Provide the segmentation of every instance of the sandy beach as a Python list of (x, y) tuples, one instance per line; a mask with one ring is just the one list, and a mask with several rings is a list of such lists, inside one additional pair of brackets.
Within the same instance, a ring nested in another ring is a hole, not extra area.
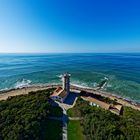
[(140, 112), (140, 104), (138, 103), (136, 103), (132, 101), (125, 99), (116, 95), (111, 94), (113, 93), (103, 91), (101, 90), (96, 90), (96, 87), (95, 89), (93, 88), (85, 88), (74, 86), (73, 86), (70, 88), (77, 90), (81, 90), (82, 92), (82, 90), (87, 92), (97, 94), (102, 96), (107, 97), (113, 100), (116, 99), (118, 103), (122, 104), (123, 106), (127, 106), (132, 108), (136, 110), (139, 110)]
[[(72, 85), (71, 88), (73, 90), (80, 90), (80, 91), (84, 90), (84, 91), (100, 95), (106, 97), (108, 97), (113, 100), (116, 99), (118, 103), (122, 104), (123, 106), (127, 106), (140, 111), (140, 107), (139, 103), (135, 103), (129, 100), (124, 99), (115, 95), (112, 95), (112, 93), (107, 92), (99, 90), (95, 90), (94, 88), (87, 88), (79, 86), (76, 86)], [(61, 85), (56, 84), (58, 85), (56, 85), (50, 84), (48, 85), (34, 85), (27, 87), (20, 88), (16, 89), (13, 89), (5, 91), (1, 91), (0, 94), (0, 100), (5, 100), (9, 97), (14, 96), (23, 95), (27, 94), (32, 91), (44, 90), (50, 88), (61, 86)]]
[(5, 91), (1, 91), (0, 94), (0, 100), (5, 100), (9, 97), (15, 96), (28, 94), (29, 92), (33, 91), (44, 90), (50, 88), (56, 87), (60, 85), (43, 85), (45, 86), (39, 85), (34, 85), (32, 86), (26, 87), (14, 89), (12, 89)]

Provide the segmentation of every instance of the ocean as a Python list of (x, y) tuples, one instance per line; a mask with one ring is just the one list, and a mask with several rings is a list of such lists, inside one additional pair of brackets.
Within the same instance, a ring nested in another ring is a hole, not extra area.
[(111, 92), (111, 93), (133, 101), (140, 103), (140, 53), (127, 54), (119, 53), (114, 54), (112, 53), (101, 54), (95, 53), (80, 53), (78, 54), (70, 53), (68, 54), (0, 54), (0, 90), (4, 90), (8, 89), (21, 87), (30, 85), (35, 84), (39, 84), (60, 83), (60, 75), (68, 71), (71, 75), (71, 83), (74, 84), (87, 87), (96, 87), (105, 77), (108, 78), (107, 86), (103, 90)]

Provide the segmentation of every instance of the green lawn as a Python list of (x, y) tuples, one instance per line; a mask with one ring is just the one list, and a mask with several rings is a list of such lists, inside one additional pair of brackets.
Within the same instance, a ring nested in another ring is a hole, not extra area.
[(68, 126), (68, 140), (84, 140), (84, 137), (82, 132), (82, 128), (80, 124), (80, 121), (69, 121)]
[(62, 140), (62, 122), (60, 121), (51, 120), (47, 120), (45, 124), (44, 125), (44, 130), (42, 136), (43, 134), (43, 139), (46, 140)]
[(70, 109), (66, 111), (68, 112), (67, 113), (69, 117), (75, 117), (73, 110), (74, 109)]
[(75, 107), (74, 107), (72, 108), (71, 108), (68, 110), (67, 111), (68, 116), (71, 117), (81, 117), (80, 111)]

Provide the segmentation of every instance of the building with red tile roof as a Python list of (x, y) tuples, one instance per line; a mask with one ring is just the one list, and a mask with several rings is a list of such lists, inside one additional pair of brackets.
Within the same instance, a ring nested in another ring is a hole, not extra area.
[(62, 87), (58, 87), (53, 93), (50, 97), (52, 99), (57, 101), (64, 102), (64, 101), (68, 95), (70, 91), (70, 75), (67, 73), (63, 75), (62, 78), (62, 84), (63, 86)]

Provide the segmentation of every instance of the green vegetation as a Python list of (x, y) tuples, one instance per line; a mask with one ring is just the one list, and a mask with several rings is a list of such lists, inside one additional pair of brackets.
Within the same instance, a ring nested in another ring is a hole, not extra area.
[(126, 107), (124, 107), (124, 115), (122, 116), (118, 116), (110, 112), (100, 108), (96, 107), (89, 106), (89, 103), (79, 98), (77, 101), (77, 103), (74, 108), (72, 108), (69, 112), (70, 115), (77, 117), (76, 113), (77, 114), (84, 118), (82, 122), (81, 123), (82, 128), (83, 126), (85, 138), (87, 140), (130, 140), (139, 140), (140, 138), (140, 112), (130, 108)]
[[(5, 101), (0, 101), (0, 140), (21, 140), (25, 139), (36, 140), (58, 140), (62, 139), (62, 122), (51, 120), (48, 118), (53, 116), (58, 117), (62, 117), (63, 113), (62, 109), (58, 107), (52, 107), (49, 101), (50, 101), (49, 97), (52, 93), (54, 89), (50, 89), (46, 90), (34, 92), (31, 92), (27, 95), (23, 95), (9, 98)], [(83, 117), (82, 121), (69, 121), (68, 126), (68, 136), (69, 140), (84, 140), (82, 139), (91, 140), (140, 140), (140, 112), (130, 108), (124, 106), (124, 111), (123, 116), (118, 116), (110, 112), (100, 108), (94, 106), (90, 106), (89, 103), (79, 98), (74, 108), (68, 110), (68, 115), (71, 117)]]
[(77, 116), (78, 118), (78, 114), (76, 114), (77, 110), (75, 108), (71, 108), (67, 111), (67, 115), (70, 117), (74, 117)]
[(68, 140), (84, 140), (84, 137), (82, 131), (83, 131), (81, 125), (80, 126), (80, 121), (69, 121), (68, 126)]
[(117, 99), (115, 99), (113, 100), (108, 97), (103, 97), (103, 96), (91, 93), (88, 93), (84, 91), (81, 91), (80, 95), (81, 93), (81, 96), (89, 96), (97, 99), (106, 103), (115, 105), (119, 104), (117, 102)]
[[(34, 140), (43, 139), (45, 134), (45, 140), (46, 138), (50, 140), (51, 140), (50, 134), (51, 135), (53, 135), (53, 140), (60, 138), (61, 137), (57, 135), (60, 135), (60, 131), (62, 131), (62, 127), (60, 130), (60, 125), (56, 122), (52, 123), (49, 119), (49, 121), (46, 119), (50, 116), (56, 116), (60, 117), (63, 113), (61, 108), (57, 107), (52, 107), (49, 102), (49, 97), (51, 93), (52, 93), (54, 89), (49, 89), (47, 90), (40, 91), (34, 92), (32, 92), (27, 95), (23, 95), (14, 97), (10, 97), (8, 100), (4, 101), (0, 101), (0, 139), (5, 140), (18, 140), (27, 139)], [(51, 124), (55, 126), (53, 132), (51, 129), (53, 128), (53, 127), (50, 128)], [(54, 130), (55, 130), (56, 134), (54, 135)], [(56, 125), (57, 125), (59, 126), (57, 128)], [(45, 123), (45, 128), (44, 126)], [(56, 138), (54, 137), (57, 136)]]
[(48, 140), (62, 140), (62, 122), (60, 121), (48, 120), (44, 123), (43, 124), (43, 128), (44, 130), (42, 136), (44, 137), (41, 139)]

